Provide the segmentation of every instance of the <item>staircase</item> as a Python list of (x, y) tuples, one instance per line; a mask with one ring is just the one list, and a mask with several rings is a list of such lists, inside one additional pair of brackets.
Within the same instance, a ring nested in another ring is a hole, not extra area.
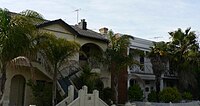
[[(72, 73), (71, 73), (65, 77), (60, 73), (59, 74), (58, 72), (59, 76), (57, 83), (57, 88), (59, 92), (62, 97), (66, 97), (68, 93), (68, 89), (70, 85), (73, 85), (74, 86), (73, 82), (70, 80), (70, 76), (72, 76), (72, 75), (77, 73), (77, 71), (76, 71)], [(52, 80), (53, 78), (53, 71), (52, 73), (51, 68), (46, 66), (47, 63), (44, 60), (39, 53), (36, 59), (37, 60), (35, 60), (31, 62), (32, 66), (38, 69), (39, 70), (50, 79)], [(76, 98), (78, 95), (78, 91), (75, 86), (75, 91), (73, 95), (75, 95), (74, 97)]]
[(78, 97), (78, 90), (77, 89), (71, 80), (67, 77), (64, 78), (62, 78), (58, 79), (58, 82), (57, 83), (59, 87), (57, 87), (61, 90), (60, 91), (61, 96), (68, 96), (65, 94), (68, 94), (68, 89), (71, 84), (74, 88), (75, 87), (74, 95), (74, 99)]

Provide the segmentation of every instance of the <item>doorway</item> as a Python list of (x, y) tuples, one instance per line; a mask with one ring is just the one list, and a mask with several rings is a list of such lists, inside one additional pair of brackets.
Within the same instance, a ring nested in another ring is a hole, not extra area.
[(25, 84), (25, 78), (21, 75), (17, 75), (15, 76), (11, 79), (11, 83), (10, 96), (10, 106), (24, 106), (24, 98)]

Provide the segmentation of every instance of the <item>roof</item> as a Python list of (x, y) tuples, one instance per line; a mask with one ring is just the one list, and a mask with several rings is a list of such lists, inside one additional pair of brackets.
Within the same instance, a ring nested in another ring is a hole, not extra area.
[(107, 39), (102, 35), (101, 34), (89, 29), (85, 29), (85, 30), (78, 27), (78, 25), (71, 25), (72, 28), (78, 32), (81, 36), (85, 37), (92, 38), (105, 41), (108, 42), (108, 39)]
[(66, 28), (72, 33), (77, 34), (75, 35), (79, 35), (77, 31), (74, 30), (71, 26), (66, 23), (61, 19), (56, 19), (58, 20), (49, 21), (49, 20), (39, 23), (36, 24), (36, 27), (39, 28), (51, 25), (56, 24), (60, 24), (64, 26)]
[[(44, 19), (43, 21), (39, 21), (34, 23), (35, 24), (37, 28), (39, 28), (54, 24), (60, 24), (64, 26), (66, 28), (72, 33), (82, 37), (85, 37), (94, 39), (103, 41), (108, 42), (108, 39), (107, 39), (99, 33), (96, 32), (89, 29), (86, 29), (84, 30), (78, 27), (78, 25), (69, 25), (61, 19), (54, 20), (50, 21), (51, 20), (46, 20)], [(19, 13), (11, 12), (8, 13), (12, 16), (19, 15), (20, 15)]]
[(47, 20), (41, 23), (37, 23), (36, 26), (38, 28), (44, 27), (49, 25), (56, 24), (60, 24), (62, 25), (70, 31), (70, 32), (79, 36), (82, 37), (90, 38), (103, 41), (108, 42), (108, 39), (107, 39), (101, 35), (102, 34), (96, 32), (89, 29), (84, 30), (80, 28), (76, 25), (69, 25), (61, 19), (56, 19), (58, 20), (49, 21)]

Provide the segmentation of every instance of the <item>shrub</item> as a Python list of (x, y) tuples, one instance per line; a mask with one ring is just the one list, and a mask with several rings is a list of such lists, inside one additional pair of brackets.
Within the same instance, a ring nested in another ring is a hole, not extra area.
[(148, 101), (151, 102), (156, 102), (157, 101), (156, 98), (156, 93), (153, 89), (153, 91), (150, 91), (152, 92), (148, 94)]
[(185, 92), (182, 94), (182, 98), (185, 100), (192, 100), (192, 94), (189, 92)]
[(178, 88), (174, 88), (168, 87), (169, 88), (164, 88), (160, 93), (159, 95), (160, 99), (160, 101), (167, 103), (170, 102), (179, 102), (181, 100), (181, 96), (177, 89)]
[(36, 106), (51, 106), (52, 104), (51, 105), (52, 101), (51, 103), (52, 95), (52, 84), (46, 82), (42, 83), (35, 83), (31, 80), (29, 80), (27, 84), (29, 86), (30, 86), (31, 89), (33, 94), (33, 100)]
[(112, 89), (108, 87), (104, 88), (101, 92), (100, 90), (100, 98), (109, 105), (111, 105), (111, 99), (113, 95), (112, 96), (113, 92), (112, 94)]
[(136, 84), (130, 87), (129, 86), (128, 95), (130, 101), (142, 101), (143, 99), (143, 92), (138, 84)]

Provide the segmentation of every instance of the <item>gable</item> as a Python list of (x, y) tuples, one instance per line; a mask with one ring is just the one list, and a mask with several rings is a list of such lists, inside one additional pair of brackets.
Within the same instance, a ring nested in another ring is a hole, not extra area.
[(51, 33), (58, 37), (67, 39), (68, 40), (74, 40), (75, 36), (73, 33), (72, 33), (64, 26), (62, 24), (56, 23), (57, 24), (53, 24), (42, 27), (41, 30), (43, 30)]
[(74, 35), (68, 30), (67, 31), (67, 27), (66, 29), (63, 25), (59, 24), (51, 24), (53, 25), (49, 25), (42, 28), (41, 29), (48, 31), (62, 33)]

